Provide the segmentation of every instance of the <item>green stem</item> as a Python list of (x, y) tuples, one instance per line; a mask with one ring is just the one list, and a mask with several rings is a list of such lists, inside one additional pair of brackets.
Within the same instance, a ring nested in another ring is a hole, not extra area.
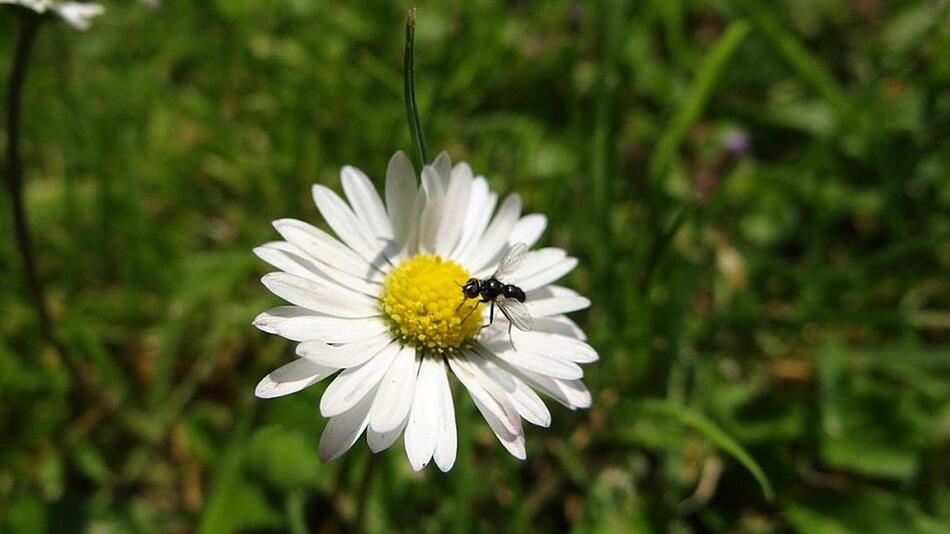
[(655, 271), (666, 252), (668, 247), (684, 222), (685, 222), (692, 209), (691, 205), (687, 204), (680, 207), (662, 233), (657, 236), (647, 258), (645, 268), (641, 277), (639, 287), (641, 294), (645, 294), (649, 288)]
[(419, 117), (415, 94), (414, 59), (414, 42), (415, 8), (411, 8), (408, 12), (406, 27), (406, 34), (404, 60), (404, 93), (406, 109), (412, 138), (423, 166), (427, 164), (429, 160), (424, 132)]
[(289, 493), (285, 500), (285, 510), (287, 518), (288, 530), (291, 534), (305, 534), (309, 532), (304, 515), (305, 497), (301, 490), (296, 490)]
[(23, 262), (25, 281), (38, 317), (41, 335), (56, 351), (69, 372), (79, 381), (81, 386), (88, 386), (86, 376), (66, 355), (64, 346), (57, 335), (47, 303), (45, 288), (39, 273), (23, 195), (23, 168), (20, 148), (21, 128), (22, 95), (27, 75), (29, 59), (42, 18), (34, 13), (26, 12), (20, 16), (20, 29), (16, 44), (9, 77), (6, 124), (7, 138), (6, 168), (8, 192), (10, 196), (16, 244)]
[(25, 281), (38, 318), (41, 336), (56, 352), (60, 360), (75, 382), (74, 392), (80, 405), (89, 400), (96, 399), (108, 410), (113, 403), (95, 385), (79, 363), (71, 358), (57, 333), (47, 303), (45, 288), (38, 269), (23, 193), (23, 167), (20, 147), (21, 129), (22, 95), (26, 79), (30, 55), (42, 20), (41, 16), (31, 12), (23, 12), (20, 17), (19, 30), (11, 66), (6, 104), (6, 130), (7, 136), (6, 165), (7, 187), (11, 202), (15, 242), (23, 262)]
[(355, 524), (358, 532), (365, 532), (367, 526), (368, 504), (371, 492), (370, 491), (376, 470), (380, 467), (379, 454), (372, 453), (363, 466), (363, 471), (357, 491), (356, 498), (356, 511)]
[(23, 198), (23, 175), (22, 158), (20, 150), (20, 121), (22, 101), (22, 91), (26, 79), (29, 56), (35, 40), (40, 21), (39, 17), (31, 13), (26, 13), (21, 16), (20, 28), (10, 72), (7, 99), (7, 147), (6, 162), (8, 191), (11, 198), (14, 232), (17, 246), (23, 261), (25, 280), (36, 310), (43, 336), (53, 345), (58, 348), (53, 332), (51, 316), (46, 303), (44, 286), (37, 269), (34, 250)]

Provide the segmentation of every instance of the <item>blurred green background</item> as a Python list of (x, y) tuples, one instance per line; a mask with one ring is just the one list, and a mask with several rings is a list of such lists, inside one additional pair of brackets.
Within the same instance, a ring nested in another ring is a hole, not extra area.
[[(40, 31), (24, 99), (25, 195), (50, 308), (73, 369), (43, 340), (14, 240), (9, 196), (0, 205), (0, 532), (267, 532), (576, 530), (580, 532), (949, 532), (950, 513), (950, 2), (937, 0), (461, 1), (418, 3), (417, 92), (431, 151), (467, 161), (498, 190), (523, 194), (527, 211), (547, 213), (551, 223), (543, 242), (565, 247), (583, 263), (565, 282), (593, 299), (592, 309), (576, 315), (603, 359), (586, 370), (595, 406), (575, 414), (554, 404), (551, 429), (528, 428), (528, 461), (513, 460), (497, 443), (465, 395), (458, 394), (460, 456), (452, 473), (411, 472), (401, 443), (374, 459), (363, 442), (334, 464), (317, 460), (319, 386), (280, 400), (256, 400), (252, 388), (263, 375), (292, 357), (292, 343), (254, 330), (251, 319), (278, 302), (257, 281), (267, 269), (250, 248), (277, 237), (269, 221), (291, 216), (322, 224), (309, 198), (313, 181), (339, 188), (338, 169), (354, 163), (380, 184), (386, 163), (396, 149), (413, 154), (401, 95), (405, 3), (304, 0), (165, 0), (159, 9), (106, 0), (108, 11), (84, 34), (51, 19)], [(1, 80), (6, 88), (19, 8), (0, 9)]]

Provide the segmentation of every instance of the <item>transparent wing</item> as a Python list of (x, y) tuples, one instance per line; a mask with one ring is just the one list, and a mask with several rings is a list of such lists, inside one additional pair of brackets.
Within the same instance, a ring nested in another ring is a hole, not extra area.
[(528, 248), (526, 244), (518, 242), (512, 245), (505, 254), (494, 274), (493, 277), (497, 278), (509, 275), (517, 270), (523, 261)]
[(526, 332), (533, 330), (533, 320), (527, 307), (521, 302), (515, 299), (499, 296), (495, 302), (507, 319), (518, 329)]

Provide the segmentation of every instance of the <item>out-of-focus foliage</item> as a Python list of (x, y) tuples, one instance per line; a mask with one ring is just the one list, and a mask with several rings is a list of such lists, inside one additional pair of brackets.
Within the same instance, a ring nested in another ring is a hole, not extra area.
[[(469, 161), (499, 190), (521, 192), (528, 209), (550, 215), (548, 240), (583, 258), (568, 282), (595, 302), (579, 319), (603, 358), (585, 377), (595, 394), (593, 410), (573, 413), (554, 406), (552, 429), (529, 428), (527, 462), (507, 457), (466, 399), (458, 402), (461, 453), (452, 473), (411, 473), (400, 445), (374, 458), (362, 444), (331, 465), (317, 461), (319, 386), (289, 398), (263, 402), (251, 396), (257, 379), (291, 356), (291, 343), (255, 332), (250, 319), (277, 301), (256, 282), (265, 269), (249, 248), (275, 238), (268, 221), (287, 215), (317, 221), (308, 193), (314, 181), (336, 186), (339, 166), (354, 163), (379, 181), (394, 150), (411, 150), (402, 97), (403, 4), (312, 0), (167, 0), (156, 10), (114, 1), (86, 35), (51, 25), (42, 27), (26, 90), (24, 128), (28, 207), (58, 332), (96, 388), (84, 393), (40, 336), (12, 235), (8, 197), (0, 208), (0, 532), (338, 531), (360, 527), (376, 531), (575, 529), (586, 532), (655, 531), (947, 532), (950, 514), (950, 8), (944, 0), (766, 0), (547, 2), (485, 0), (420, 3), (417, 32), (417, 89), (430, 147)], [(14, 7), (0, 10), (4, 87), (16, 29)]]

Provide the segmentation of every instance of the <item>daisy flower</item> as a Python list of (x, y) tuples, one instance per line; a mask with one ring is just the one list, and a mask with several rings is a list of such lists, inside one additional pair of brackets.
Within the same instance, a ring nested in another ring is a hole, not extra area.
[[(523, 252), (537, 242), (548, 222), (542, 214), (521, 215), (522, 201), (517, 194), (506, 197), (496, 211), (499, 196), (464, 162), (454, 166), (445, 152), (423, 170), (420, 188), (411, 162), (401, 151), (393, 156), (387, 168), (384, 203), (363, 171), (347, 165), (340, 174), (346, 201), (324, 185), (313, 186), (315, 204), (336, 237), (300, 220), (283, 219), (273, 222), (282, 239), (254, 249), (259, 257), (280, 270), (263, 276), (263, 285), (290, 304), (261, 313), (253, 322), (259, 329), (297, 342), (296, 359), (265, 376), (256, 387), (256, 396), (268, 399), (293, 393), (335, 375), (321, 398), (320, 413), (329, 420), (320, 439), (319, 454), (327, 462), (347, 452), (365, 431), (370, 449), (376, 453), (391, 446), (402, 434), (409, 463), (417, 472), (433, 460), (442, 471), (449, 471), (455, 462), (457, 446), (456, 426), (450, 375), (465, 389), (501, 444), (516, 458), (525, 459), (524, 421), (547, 428), (552, 418), (538, 391), (573, 410), (590, 406), (592, 397), (582, 381), (582, 365), (599, 359), (582, 330), (564, 314), (589, 307), (590, 301), (572, 290), (551, 284), (574, 269), (578, 261), (556, 247)], [(530, 331), (511, 328), (503, 308), (491, 315), (491, 304), (466, 298), (462, 289), (467, 281), (489, 279), (512, 248), (519, 252), (520, 262), (508, 262), (502, 281), (525, 291), (515, 324)]]
[(63, 2), (51, 0), (0, 0), (0, 4), (19, 5), (41, 14), (49, 11), (56, 14), (76, 29), (84, 31), (90, 27), (92, 18), (104, 14), (105, 8), (99, 3)]

